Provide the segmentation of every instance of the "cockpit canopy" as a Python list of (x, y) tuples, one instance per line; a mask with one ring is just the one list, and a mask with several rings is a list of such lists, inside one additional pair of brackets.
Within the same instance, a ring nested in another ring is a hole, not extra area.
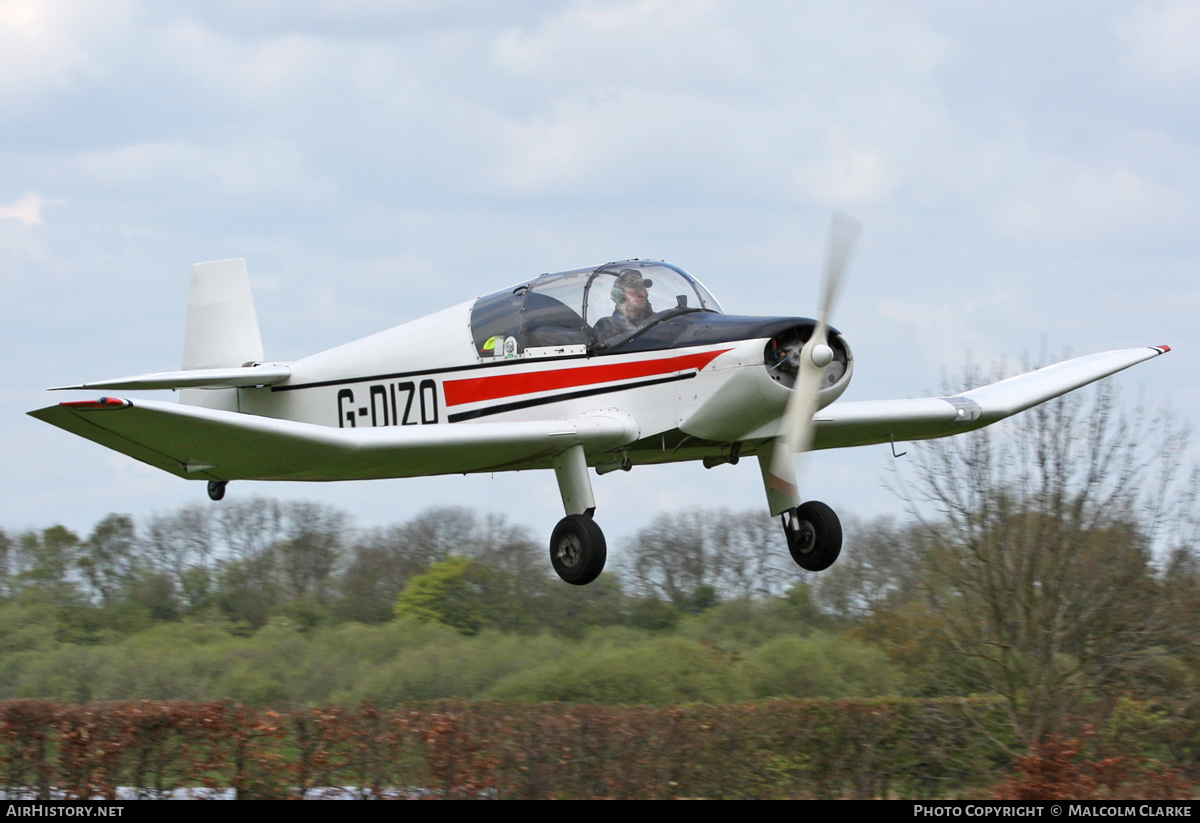
[(477, 299), (471, 313), (471, 329), (477, 353), (482, 357), (511, 357), (555, 353), (582, 353), (589, 349), (613, 348), (668, 317), (692, 311), (722, 312), (718, 302), (701, 284), (682, 270), (666, 263), (634, 260), (611, 263), (598, 267), (546, 274), (519, 286)]

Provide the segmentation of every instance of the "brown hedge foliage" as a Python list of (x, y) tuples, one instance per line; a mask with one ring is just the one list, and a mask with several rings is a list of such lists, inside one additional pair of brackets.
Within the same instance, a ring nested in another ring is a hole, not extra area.
[(224, 703), (135, 702), (77, 705), (35, 700), (0, 702), (0, 778), (8, 798), (115, 797), (118, 787), (136, 787), (142, 797), (166, 797), (197, 789), (232, 788), (238, 797), (313, 798), (347, 793), (366, 798), (844, 798), (969, 796), (990, 794), (1009, 764), (993, 737), (1003, 726), (1001, 708), (993, 701), (890, 699), (854, 701), (798, 700), (722, 706), (644, 707), (469, 702), (425, 703), (382, 709), (370, 705), (261, 711)]
[(1085, 749), (1093, 732), (1088, 730), (1076, 738), (1050, 737), (1034, 747), (1032, 752), (1014, 762), (1014, 773), (994, 790), (994, 798), (1001, 800), (1093, 800), (1130, 799), (1163, 800), (1196, 798), (1198, 787), (1179, 770), (1170, 768), (1133, 751), (1120, 754), (1104, 751), (1104, 745), (1086, 755)]

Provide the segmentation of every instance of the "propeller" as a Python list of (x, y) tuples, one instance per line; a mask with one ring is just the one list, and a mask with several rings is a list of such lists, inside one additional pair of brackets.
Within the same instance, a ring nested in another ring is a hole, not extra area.
[(827, 342), (829, 323), (863, 223), (842, 213), (834, 212), (829, 231), (819, 319), (809, 339), (801, 349), (797, 374), (792, 393), (782, 419), (783, 425), (780, 439), (787, 448), (773, 448), (769, 482), (779, 491), (798, 499), (796, 471), (792, 455), (810, 450), (813, 434), (812, 424), (827, 366), (834, 360), (834, 352)]

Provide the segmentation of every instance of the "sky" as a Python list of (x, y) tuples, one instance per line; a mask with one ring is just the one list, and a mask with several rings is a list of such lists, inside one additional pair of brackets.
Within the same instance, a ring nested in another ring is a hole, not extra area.
[[(293, 360), (545, 273), (633, 257), (669, 260), (694, 274), (736, 315), (813, 315), (830, 210), (850, 212), (866, 224), (834, 322), (852, 344), (857, 368), (846, 401), (924, 396), (955, 380), (967, 360), (1019, 370), (1023, 360), (1167, 343), (1174, 351), (1116, 377), (1122, 396), (1197, 421), (1200, 282), (1200, 2), (802, 2), (609, 0), (605, 2), (376, 0), (224, 2), (0, 0), (0, 341), (0, 526), (11, 531), (60, 523), (83, 532), (112, 511), (143, 517), (205, 499), (204, 484), (183, 481), (28, 417), (23, 413), (67, 398), (44, 387), (180, 368), (189, 266), (198, 260), (246, 258), (268, 361)], [(401, 521), (434, 504), (498, 511), (546, 536), (562, 513), (552, 472), (329, 484), (231, 483), (228, 494), (316, 500), (346, 509), (362, 527)], [(698, 507), (766, 507), (756, 463), (749, 459), (735, 467), (653, 466), (594, 478), (598, 522), (617, 540), (662, 514)], [(804, 493), (860, 518), (902, 513), (905, 504), (882, 482), (896, 462), (886, 445), (812, 455)]]

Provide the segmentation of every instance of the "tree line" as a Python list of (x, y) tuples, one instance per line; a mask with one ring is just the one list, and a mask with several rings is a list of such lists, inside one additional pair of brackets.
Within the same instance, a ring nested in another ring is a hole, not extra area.
[(668, 628), (684, 614), (697, 613), (720, 601), (781, 596), (805, 577), (791, 566), (773, 521), (754, 512), (700, 511), (661, 517), (635, 537), (628, 553), (616, 557), (614, 574), (587, 588), (566, 587), (550, 575), (546, 547), (503, 515), (455, 507), (432, 508), (407, 521), (382, 527), (354, 529), (349, 513), (322, 503), (251, 497), (204, 505), (191, 505), (137, 522), (127, 514), (109, 514), (83, 536), (58, 525), (16, 534), (0, 529), (0, 603), (54, 606), (64, 640), (87, 642), (167, 621), (218, 616), (248, 632), (261, 628), (273, 617), (285, 616), (308, 626), (349, 621), (376, 624), (393, 619), (399, 601), (409, 608), (432, 592), (438, 603), (420, 613), (472, 634), (486, 627), (509, 631), (552, 630), (576, 635), (589, 625), (621, 623), (643, 628)]

